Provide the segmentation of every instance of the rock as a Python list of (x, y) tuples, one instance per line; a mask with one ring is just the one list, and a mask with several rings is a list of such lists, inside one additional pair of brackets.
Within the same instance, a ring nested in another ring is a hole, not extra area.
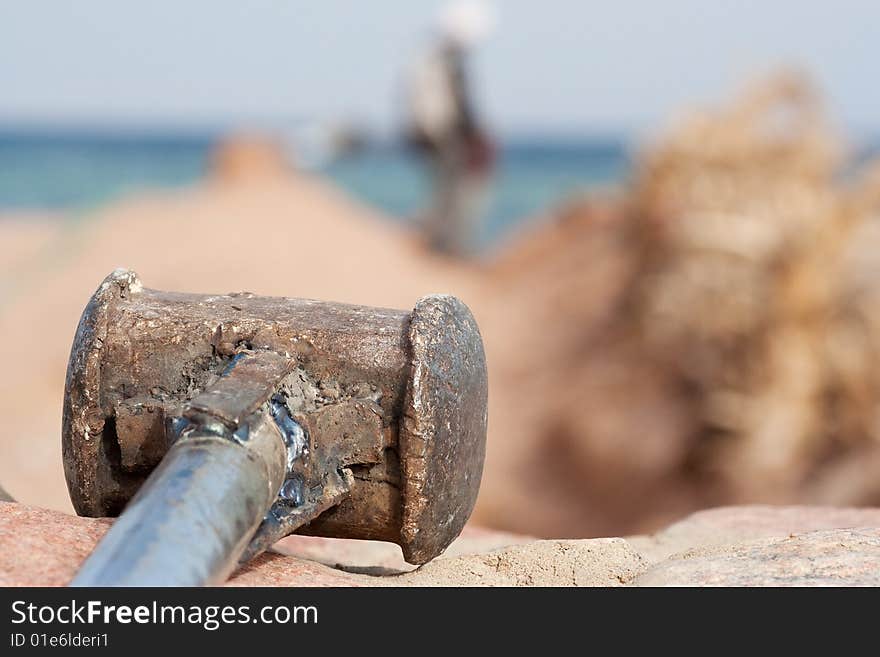
[(318, 562), (281, 555), (270, 551), (259, 556), (246, 566), (234, 574), (226, 584), (228, 586), (289, 587), (336, 587), (371, 586), (371, 579), (380, 579), (335, 569)]
[[(402, 570), (413, 567), (404, 563), (397, 545), (368, 541), (342, 540), (295, 536), (284, 539), (273, 552), (262, 555), (233, 575), (227, 585), (236, 586), (357, 586), (457, 585), (465, 567), (454, 565), (425, 573), (412, 580)], [(0, 502), (0, 586), (64, 586), (72, 579), (80, 565), (112, 523), (112, 519), (82, 518), (55, 511), (13, 503)], [(447, 550), (446, 559), (454, 563), (456, 555), (532, 540), (528, 538), (474, 528), (466, 528), (465, 533)], [(486, 579), (485, 584), (499, 584), (508, 581), (508, 574), (501, 573), (496, 577)]]
[[(228, 585), (257, 586), (390, 586), (394, 587), (429, 586), (619, 586), (629, 582), (644, 570), (645, 563), (625, 540), (617, 538), (562, 541), (533, 541), (526, 544), (514, 545), (488, 552), (441, 557), (415, 570), (403, 572), (380, 568), (342, 566), (343, 570), (334, 569), (324, 564), (274, 553), (263, 555), (233, 576)], [(318, 545), (312, 545), (315, 555), (326, 561), (329, 555), (321, 553)], [(376, 554), (374, 545), (365, 552)]]
[(377, 541), (346, 539), (336, 539), (308, 536), (288, 536), (273, 546), (272, 551), (280, 555), (318, 562), (328, 567), (354, 573), (385, 574), (398, 574), (415, 568), (403, 560), (401, 549), (395, 544)]
[(435, 560), (408, 574), (398, 577), (399, 584), (409, 586), (541, 586), (545, 587), (580, 586), (619, 586), (630, 581), (644, 569), (644, 561), (623, 538), (606, 538), (562, 541), (544, 540), (506, 548), (492, 552)]
[[(651, 537), (568, 540), (542, 540), (468, 527), (441, 557), (417, 569), (403, 562), (397, 545), (374, 542), (290, 536), (231, 576), (228, 586), (484, 586), (755, 585), (880, 585), (880, 509), (836, 509), (824, 507), (742, 507), (700, 512)], [(113, 520), (85, 518), (15, 503), (0, 502), (0, 586), (66, 586)]]
[(880, 586), (880, 528), (863, 528), (816, 531), (784, 538), (763, 539), (736, 545), (696, 550), (656, 564), (635, 580), (634, 584), (640, 586)]
[(44, 509), (6, 502), (0, 502), (0, 586), (62, 586), (68, 583), (78, 567), (110, 525), (112, 520), (80, 518)]
[[(285, 555), (318, 561), (326, 565), (351, 572), (362, 572), (368, 574), (397, 574), (416, 569), (405, 561), (398, 545), (386, 542), (346, 539), (333, 539), (309, 536), (290, 536), (273, 545), (273, 551)], [(533, 541), (530, 537), (468, 526), (438, 559), (443, 559), (489, 551)]]
[(880, 527), (880, 508), (843, 508), (812, 506), (797, 506), (777, 507), (762, 505), (725, 507), (697, 512), (651, 536), (640, 536), (628, 538), (638, 552), (651, 563), (663, 560), (675, 554), (695, 549), (732, 545), (763, 538), (781, 537), (818, 530), (860, 527)]
[[(112, 523), (111, 519), (82, 518), (54, 511), (12, 503), (0, 503), (0, 586), (64, 586), (72, 579), (81, 564)], [(348, 586), (357, 585), (361, 576), (349, 574), (312, 561), (275, 554), (264, 554), (238, 573), (230, 580), (229, 585), (250, 586)]]

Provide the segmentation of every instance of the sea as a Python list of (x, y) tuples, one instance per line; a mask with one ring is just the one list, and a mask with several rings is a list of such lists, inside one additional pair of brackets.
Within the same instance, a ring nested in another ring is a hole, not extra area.
[[(189, 186), (206, 175), (212, 151), (218, 140), (216, 135), (144, 134), (12, 130), (0, 128), (0, 210), (67, 210), (64, 215), (75, 219), (125, 195)], [(525, 137), (509, 139), (500, 144), (490, 200), (483, 228), (483, 242), (490, 243), (576, 194), (617, 184), (626, 178), (630, 165), (629, 147), (625, 139), (612, 136), (557, 138)], [(352, 196), (378, 208), (393, 219), (402, 222), (412, 221), (427, 196), (430, 183), (423, 163), (414, 154), (396, 143), (385, 141), (313, 165), (313, 170), (331, 180)]]

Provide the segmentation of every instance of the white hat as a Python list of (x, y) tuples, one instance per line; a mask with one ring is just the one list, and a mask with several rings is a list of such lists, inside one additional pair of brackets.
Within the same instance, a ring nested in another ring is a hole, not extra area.
[(492, 4), (483, 0), (455, 0), (444, 7), (438, 17), (438, 27), (443, 36), (463, 47), (471, 47), (487, 37), (494, 29), (496, 22), (496, 13)]

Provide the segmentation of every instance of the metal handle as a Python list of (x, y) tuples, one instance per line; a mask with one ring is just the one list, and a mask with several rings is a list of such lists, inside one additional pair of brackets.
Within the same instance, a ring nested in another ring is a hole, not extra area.
[[(252, 537), (282, 493), (281, 505), (287, 504), (284, 491), (301, 481), (292, 469), (305, 450), (305, 437), (275, 393), (290, 369), (290, 359), (271, 352), (246, 352), (235, 358), (224, 376), (190, 402), (178, 422), (181, 434), (72, 581), (71, 586), (191, 586), (219, 584), (234, 570)], [(294, 514), (300, 524), (307, 522), (326, 507), (303, 504), (302, 491), (296, 489), (291, 504), (312, 512)], [(269, 543), (264, 539), (249, 555), (265, 549)], [(281, 538), (273, 532), (262, 532), (260, 536)]]
[[(286, 456), (280, 436), (267, 435), (262, 440), (264, 449), (246, 447), (223, 437), (206, 434), (186, 436), (177, 442), (88, 559), (72, 582), (71, 586), (194, 586), (219, 584), (234, 570), (251, 537), (276, 498), (286, 470)], [(281, 448), (274, 448), (268, 443), (275, 438)]]

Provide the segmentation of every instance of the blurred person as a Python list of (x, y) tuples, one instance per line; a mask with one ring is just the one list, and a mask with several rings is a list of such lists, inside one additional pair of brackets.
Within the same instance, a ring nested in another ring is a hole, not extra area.
[(417, 62), (410, 74), (407, 87), (407, 143), (427, 160), (432, 176), (432, 190), (429, 204), (420, 221), (431, 249), (459, 256), (469, 256), (476, 250), (480, 222), (485, 212), (495, 156), (492, 141), (477, 119), (467, 78), (467, 58), (473, 47), (489, 34), (495, 20), (489, 4), (472, 0), (451, 3), (440, 15), (437, 32), (430, 46)]

